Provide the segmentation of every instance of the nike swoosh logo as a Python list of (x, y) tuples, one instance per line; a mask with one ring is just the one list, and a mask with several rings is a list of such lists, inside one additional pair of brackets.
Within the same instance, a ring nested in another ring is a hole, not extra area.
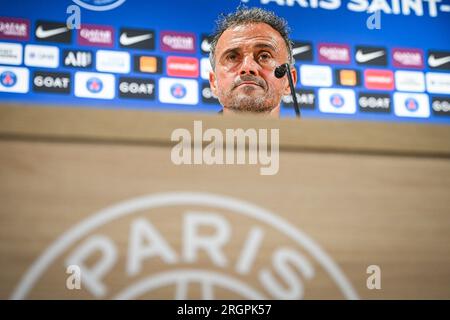
[(450, 56), (443, 57), (439, 58), (437, 58), (433, 55), (430, 55), (428, 59), (428, 63), (430, 67), (437, 67), (447, 63), (450, 62)]
[(383, 56), (386, 53), (382, 50), (364, 54), (361, 50), (358, 50), (355, 57), (357, 62), (362, 63), (372, 60), (379, 57)]
[(205, 52), (209, 52), (210, 50), (211, 45), (210, 44), (207, 39), (204, 39), (201, 44), (201, 49)]
[(295, 48), (292, 49), (292, 55), (294, 56), (307, 51), (310, 50), (310, 46), (308, 45), (304, 46), (303, 46)]
[(56, 35), (61, 34), (68, 31), (69, 29), (66, 27), (57, 28), (57, 29), (44, 30), (42, 26), (38, 26), (38, 27), (36, 30), (36, 37), (43, 39), (51, 37)]
[(132, 37), (128, 37), (127, 33), (123, 33), (120, 38), (120, 43), (125, 46), (127, 46), (135, 44), (149, 39), (152, 37), (152, 34), (146, 34)]

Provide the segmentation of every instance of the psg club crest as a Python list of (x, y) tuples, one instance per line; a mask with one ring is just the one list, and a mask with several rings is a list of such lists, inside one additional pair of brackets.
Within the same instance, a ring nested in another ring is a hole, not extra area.
[(5, 87), (13, 87), (17, 82), (17, 77), (13, 72), (9, 71), (4, 71), (0, 76), (0, 83)]
[(339, 108), (343, 106), (344, 104), (344, 99), (341, 95), (337, 94), (333, 94), (330, 98), (330, 101), (331, 105), (337, 108)]
[(187, 92), (185, 87), (181, 84), (177, 83), (178, 84), (174, 84), (171, 88), (170, 91), (173, 97), (180, 99), (184, 97), (185, 96)]
[(408, 111), (413, 111), (411, 112), (417, 111), (419, 105), (417, 101), (418, 100), (416, 100), (412, 98), (409, 98), (405, 100), (405, 105)]
[(102, 90), (103, 86), (103, 84), (101, 80), (97, 78), (92, 78), (88, 80), (86, 84), (88, 91), (92, 93), (98, 93)]

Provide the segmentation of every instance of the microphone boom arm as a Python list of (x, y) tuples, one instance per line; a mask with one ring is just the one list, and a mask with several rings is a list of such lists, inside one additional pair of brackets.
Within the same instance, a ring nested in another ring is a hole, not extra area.
[(294, 105), (295, 112), (297, 117), (300, 118), (300, 110), (298, 104), (294, 85), (291, 73), (290, 72), (290, 67), (288, 63), (286, 63), (281, 65), (275, 69), (275, 75), (277, 78), (281, 78), (285, 74), (287, 73), (288, 80)]

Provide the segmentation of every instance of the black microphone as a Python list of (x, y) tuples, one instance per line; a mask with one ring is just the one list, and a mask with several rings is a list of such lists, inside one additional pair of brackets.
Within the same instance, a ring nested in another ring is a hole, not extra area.
[(300, 110), (298, 104), (295, 90), (291, 73), (289, 71), (290, 67), (288, 63), (285, 63), (275, 68), (275, 69), (274, 73), (276, 78), (281, 78), (287, 73), (289, 83), (294, 105), (295, 112), (297, 117), (300, 117)]
[(275, 76), (278, 78), (282, 78), (285, 74), (287, 70), (286, 65), (287, 64), (283, 64), (275, 68)]

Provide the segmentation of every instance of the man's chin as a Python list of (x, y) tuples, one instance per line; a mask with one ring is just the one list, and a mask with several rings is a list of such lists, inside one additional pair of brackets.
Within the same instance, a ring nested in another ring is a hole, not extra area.
[(270, 112), (274, 108), (273, 103), (273, 98), (269, 96), (260, 90), (252, 90), (247, 93), (240, 92), (240, 90), (236, 90), (227, 96), (222, 99), (219, 98), (220, 103), (228, 109), (239, 112), (266, 113)]
[(261, 86), (249, 84), (245, 84), (247, 85), (242, 85), (235, 88), (235, 91), (237, 91), (238, 95), (261, 95), (261, 93), (265, 92), (263, 88)]
[(267, 113), (271, 111), (274, 107), (267, 105), (264, 103), (258, 103), (253, 99), (250, 100), (252, 101), (240, 101), (236, 103), (228, 105), (227, 108), (232, 110), (235, 111), (241, 112), (256, 113)]
[(250, 90), (243, 92), (239, 92), (239, 93), (235, 95), (234, 101), (239, 102), (254, 101), (258, 101), (258, 103), (262, 103), (266, 101), (268, 97), (259, 90), (253, 89), (255, 90)]

